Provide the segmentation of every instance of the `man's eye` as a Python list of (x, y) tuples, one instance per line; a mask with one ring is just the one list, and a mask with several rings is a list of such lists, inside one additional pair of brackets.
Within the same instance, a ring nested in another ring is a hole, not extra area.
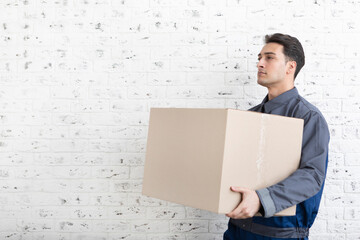
[(267, 57), (267, 59), (274, 59), (271, 57)]

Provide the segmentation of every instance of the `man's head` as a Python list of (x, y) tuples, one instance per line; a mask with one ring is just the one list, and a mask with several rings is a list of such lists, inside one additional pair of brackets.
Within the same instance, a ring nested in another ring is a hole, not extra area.
[(287, 35), (278, 33), (271, 35), (265, 35), (265, 42), (266, 44), (261, 51), (258, 56), (259, 61), (257, 65), (258, 69), (258, 83), (264, 86), (269, 86), (269, 85), (277, 83), (286, 79), (290, 79), (294, 80), (302, 67), (304, 66), (305, 62), (305, 58), (303, 49), (301, 43), (294, 37)]

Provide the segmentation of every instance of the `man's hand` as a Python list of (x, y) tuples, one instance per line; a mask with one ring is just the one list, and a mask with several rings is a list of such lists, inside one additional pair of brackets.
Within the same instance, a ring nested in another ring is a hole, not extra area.
[(254, 190), (246, 189), (248, 188), (235, 187), (231, 187), (232, 191), (240, 193), (242, 195), (242, 199), (240, 203), (237, 208), (236, 208), (231, 212), (225, 215), (228, 217), (235, 219), (243, 219), (253, 217), (259, 210), (261, 206), (260, 200), (257, 194)]

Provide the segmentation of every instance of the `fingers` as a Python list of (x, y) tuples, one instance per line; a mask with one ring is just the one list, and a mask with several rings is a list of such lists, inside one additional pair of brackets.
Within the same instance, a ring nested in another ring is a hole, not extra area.
[[(242, 200), (237, 207), (231, 212), (225, 215), (232, 218), (236, 218), (236, 219), (241, 217), (242, 215)], [(230, 188), (233, 192), (237, 192), (243, 195), (242, 198), (243, 198), (247, 189), (242, 187), (231, 186)]]
[(230, 213), (226, 214), (226, 216), (235, 219), (243, 219), (253, 217), (254, 215), (250, 208), (246, 206), (242, 205), (244, 204), (239, 204), (239, 206)]
[(239, 187), (231, 186), (231, 188), (230, 189), (235, 192), (244, 193), (245, 193), (249, 190), (247, 188)]
[(240, 217), (238, 216), (241, 216), (241, 206), (240, 206), (241, 204), (231, 212), (225, 215), (228, 217), (236, 219)]
[(241, 206), (241, 203), (237, 208), (230, 213), (226, 214), (226, 216), (235, 219), (243, 219), (253, 217), (254, 215), (253, 210), (252, 212), (250, 208), (243, 206)]
[(259, 210), (260, 208), (260, 201), (256, 192), (253, 190), (241, 187), (231, 187), (232, 191), (240, 193), (242, 195), (242, 199), (238, 206), (231, 212), (225, 215), (228, 217), (235, 219), (241, 219), (253, 217)]

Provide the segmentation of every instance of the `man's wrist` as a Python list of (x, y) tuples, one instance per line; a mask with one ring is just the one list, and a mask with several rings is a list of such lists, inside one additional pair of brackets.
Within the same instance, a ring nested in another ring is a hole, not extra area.
[[(260, 200), (261, 208), (262, 206), (263, 211), (262, 215), (265, 217), (272, 217), (276, 212), (275, 204), (271, 198), (269, 190), (266, 188), (262, 188), (264, 189), (256, 190), (256, 192)], [(260, 210), (259, 212), (261, 213)]]

